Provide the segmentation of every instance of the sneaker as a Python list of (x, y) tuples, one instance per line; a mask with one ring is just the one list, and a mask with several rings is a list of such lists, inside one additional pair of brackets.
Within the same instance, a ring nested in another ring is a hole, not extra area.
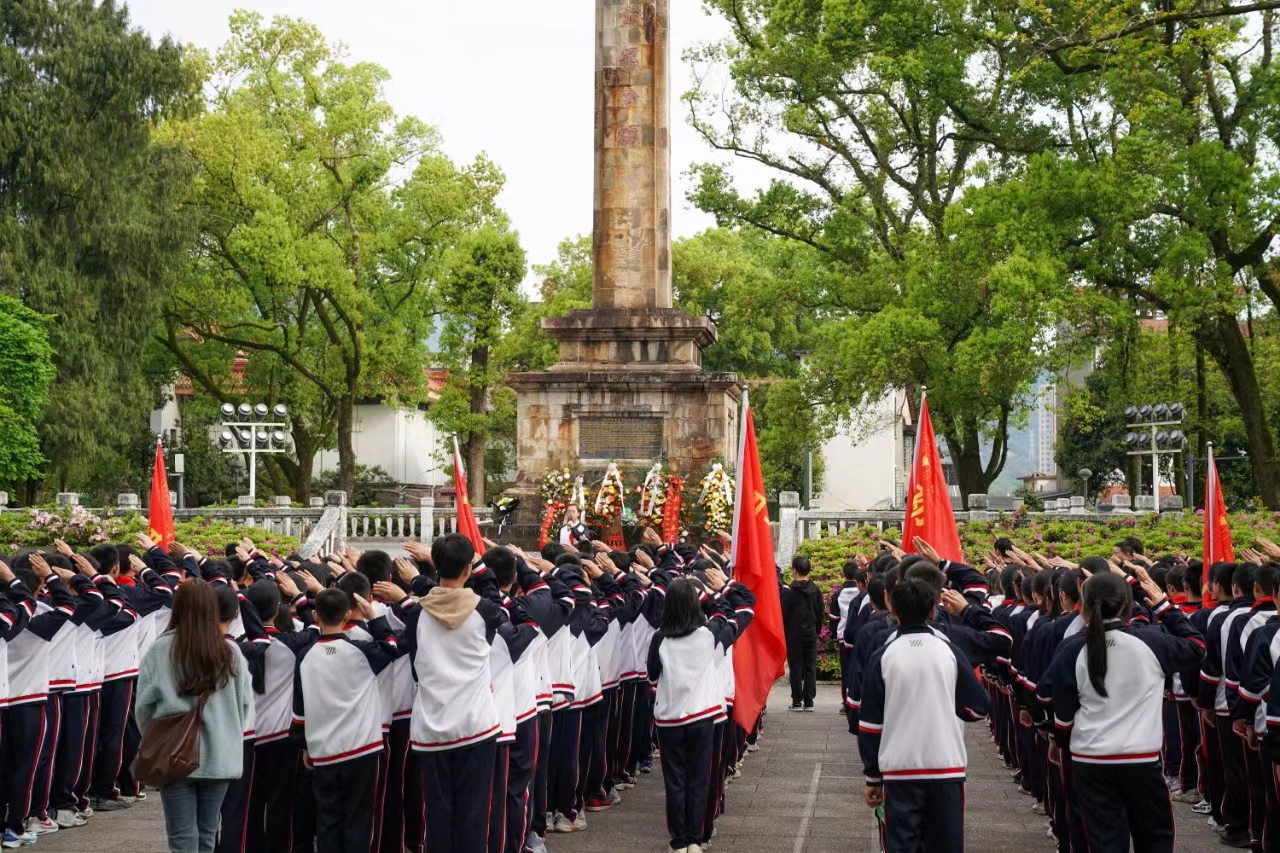
[(549, 825), (550, 831), (558, 833), (572, 833), (578, 831), (573, 821), (563, 814), (556, 812), (553, 821)]
[(1195, 813), (1203, 815), (1212, 815), (1212, 804), (1208, 801), (1202, 799), (1200, 802), (1193, 804), (1191, 810)]
[(1031, 806), (1031, 810), (1035, 815), (1045, 816), (1047, 813), (1041, 801), (1037, 801)]
[(614, 790), (627, 790), (635, 787), (635, 781), (633, 777), (627, 776), (623, 776), (614, 780)]
[(1021, 794), (1027, 796), (1033, 796), (1033, 793), (1027, 788), (1019, 785), (1016, 790)]
[(82, 817), (74, 810), (56, 810), (54, 818), (58, 825), (63, 828), (72, 828), (87, 825), (87, 820)]
[(93, 803), (94, 810), (98, 812), (108, 812), (130, 808), (132, 803), (127, 801), (122, 797), (115, 799), (95, 799)]
[(4, 833), (3, 840), (0, 844), (5, 848), (15, 849), (20, 848), (23, 844), (21, 837), (6, 828)]
[(814, 712), (815, 710), (814, 705), (806, 705), (802, 708), (804, 712)]
[(585, 831), (587, 828), (587, 824), (584, 812), (579, 812), (576, 816), (573, 822), (576, 831)]
[(606, 792), (608, 799), (611, 805), (617, 805), (622, 802), (622, 798), (615, 787)]
[(26, 826), (27, 833), (33, 833), (38, 836), (53, 833), (58, 831), (59, 825), (55, 822), (47, 818), (41, 818), (37, 816), (33, 816), (28, 819)]
[(547, 848), (543, 839), (536, 833), (529, 829), (526, 835), (524, 846), (525, 853), (546, 853)]
[(687, 853), (702, 853), (701, 846), (697, 844), (691, 844), (687, 849)]
[(747, 751), (752, 753), (757, 752), (760, 748), (759, 743), (752, 743), (747, 745)]
[(584, 810), (594, 812), (605, 811), (613, 807), (613, 803), (607, 798), (602, 796), (597, 795), (588, 799)]
[(77, 809), (77, 814), (86, 819), (93, 817), (94, 811), (91, 806), (87, 806), (82, 809)]
[(652, 771), (652, 765), (651, 761), (646, 760), (641, 764), (639, 769), (641, 774), (650, 774)]
[(1051, 839), (1057, 838), (1051, 825), (1046, 830), (1046, 836)]
[(1235, 834), (1224, 834), (1220, 840), (1220, 843), (1225, 846), (1237, 849), (1252, 849), (1252, 839), (1248, 831)]
[(787, 708), (791, 712), (803, 712), (804, 708), (801, 703), (793, 703)]

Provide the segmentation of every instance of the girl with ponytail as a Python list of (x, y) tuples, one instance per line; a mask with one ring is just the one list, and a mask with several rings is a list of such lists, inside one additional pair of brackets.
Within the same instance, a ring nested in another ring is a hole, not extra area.
[(1204, 639), (1143, 569), (1137, 569), (1135, 591), (1140, 590), (1155, 617), (1152, 625), (1129, 623), (1134, 604), (1129, 579), (1110, 571), (1093, 574), (1081, 587), (1083, 631), (1063, 640), (1037, 690), (1044, 697), (1052, 697), (1055, 733), (1065, 767), (1069, 762), (1075, 797), (1090, 853), (1126, 853), (1130, 850), (1170, 853), (1174, 848), (1174, 821), (1160, 760), (1163, 741), (1163, 696), (1166, 679), (1177, 671), (1196, 665), (1204, 656)]

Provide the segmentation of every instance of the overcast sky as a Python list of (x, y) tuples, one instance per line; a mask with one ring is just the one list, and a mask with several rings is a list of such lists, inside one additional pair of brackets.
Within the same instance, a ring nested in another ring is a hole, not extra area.
[[(168, 33), (180, 42), (213, 49), (226, 39), (228, 15), (236, 8), (252, 8), (267, 17), (278, 14), (304, 18), (317, 25), (329, 39), (347, 44), (351, 59), (377, 62), (391, 72), (387, 95), (397, 114), (417, 116), (442, 132), (448, 154), (461, 162), (487, 151), (509, 178), (502, 201), (519, 231), (531, 263), (547, 263), (564, 237), (589, 232), (592, 226), (594, 3), (575, 0), (250, 0), (133, 0), (127, 2), (134, 22), (157, 37)], [(714, 223), (685, 202), (685, 172), (692, 163), (721, 159), (689, 128), (679, 101), (673, 102), (673, 223), (676, 237), (692, 234)], [(726, 31), (722, 21), (706, 16), (697, 0), (672, 0), (673, 93), (677, 97), (690, 87), (690, 74), (679, 58), (684, 47), (721, 38)]]

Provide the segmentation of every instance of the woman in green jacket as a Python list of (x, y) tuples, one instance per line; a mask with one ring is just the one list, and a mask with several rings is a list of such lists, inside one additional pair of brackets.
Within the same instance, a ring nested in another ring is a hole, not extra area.
[(201, 579), (184, 582), (175, 592), (169, 629), (157, 639), (141, 663), (136, 706), (136, 720), (144, 733), (151, 720), (192, 711), (202, 695), (208, 694), (200, 731), (200, 767), (189, 777), (170, 784), (160, 791), (171, 853), (210, 853), (214, 852), (220, 807), (230, 782), (242, 776), (242, 736), (253, 709), (251, 679), (246, 662), (237, 648), (227, 641), (220, 629), (217, 599), (214, 589)]

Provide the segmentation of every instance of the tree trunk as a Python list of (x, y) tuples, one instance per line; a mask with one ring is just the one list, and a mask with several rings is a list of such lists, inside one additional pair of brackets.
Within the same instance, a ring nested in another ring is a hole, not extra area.
[(337, 433), (339, 457), (339, 468), (338, 489), (346, 492), (349, 505), (353, 502), (355, 490), (355, 456), (353, 442), (355, 397), (350, 394), (339, 399), (337, 405)]
[(1219, 316), (1201, 321), (1198, 337), (1223, 372), (1240, 410), (1247, 434), (1249, 458), (1264, 507), (1273, 510), (1280, 510), (1280, 467), (1277, 463), (1274, 439), (1265, 411), (1253, 361), (1237, 319), (1233, 316)]
[[(468, 469), (468, 483), (472, 504), (477, 506), (484, 505), (486, 488), (486, 472), (485, 457), (487, 442), (484, 433), (472, 431), (467, 439)], [(480, 421), (488, 412), (489, 404), (488, 387), (474, 384), (470, 387), (470, 411), (474, 422)], [(489, 346), (474, 347), (471, 354), (471, 377), (487, 376), (490, 357)]]

